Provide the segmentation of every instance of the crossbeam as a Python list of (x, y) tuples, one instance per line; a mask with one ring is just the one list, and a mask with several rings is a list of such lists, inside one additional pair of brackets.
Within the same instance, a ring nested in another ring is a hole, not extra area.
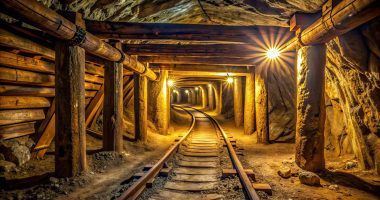
[[(268, 30), (274, 27), (244, 26), (231, 26), (215, 25), (193, 24), (181, 24), (159, 23), (144, 23), (122, 22), (104, 22), (87, 20), (86, 25), (87, 29), (102, 39), (130, 39), (165, 40), (182, 40), (205, 41), (234, 42), (255, 44), (255, 38), (263, 36), (263, 33), (269, 32)], [(276, 27), (277, 30), (283, 28)]]
[(253, 58), (248, 58), (226, 57), (196, 57), (176, 56), (139, 56), (138, 58), (140, 62), (154, 63), (163, 64), (204, 64), (217, 65), (232, 66), (253, 65), (257, 59)]
[(152, 69), (159, 68), (162, 70), (168, 70), (174, 72), (204, 72), (211, 73), (215, 72), (232, 73), (237, 73), (241, 74), (245, 73), (249, 73), (249, 68), (253, 66), (231, 66), (211, 65), (206, 65), (186, 64), (170, 65), (164, 64), (166, 65), (162, 65), (155, 67), (151, 67)]
[(254, 45), (248, 44), (219, 44), (197, 45), (192, 45), (184, 44), (186, 45), (178, 44), (129, 44), (123, 46), (123, 50), (128, 54), (143, 56), (161, 56), (165, 55), (178, 56), (212, 56), (235, 57), (254, 57), (258, 53), (266, 51), (261, 48)]

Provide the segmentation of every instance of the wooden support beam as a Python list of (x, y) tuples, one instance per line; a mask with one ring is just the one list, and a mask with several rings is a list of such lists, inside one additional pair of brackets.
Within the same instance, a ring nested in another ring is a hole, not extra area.
[(296, 125), (296, 151), (295, 160), (298, 166), (305, 170), (317, 172), (324, 169), (325, 165), (324, 156), (324, 128), (325, 116), (324, 91), (326, 55), (326, 45), (317, 45), (315, 46), (307, 46), (300, 48), (298, 52), (297, 73), (297, 99), (296, 114), (297, 118)]
[(235, 125), (236, 127), (240, 127), (242, 125), (243, 121), (243, 117), (244, 113), (243, 108), (243, 94), (242, 81), (241, 77), (234, 77), (233, 88), (233, 96), (234, 116)]
[[(72, 46), (66, 41), (60, 40), (56, 42), (56, 57), (55, 61), (56, 83), (55, 87), (56, 91), (55, 106), (56, 106), (55, 115), (56, 119), (55, 128), (56, 137), (55, 138), (55, 172), (57, 177), (69, 177), (77, 175), (87, 170), (86, 147), (85, 105), (84, 84), (85, 76), (85, 50), (78, 46)], [(65, 13), (68, 16), (79, 25), (82, 17), (77, 13)]]
[(255, 58), (236, 58), (230, 57), (232, 58), (226, 57), (196, 57), (176, 56), (139, 56), (139, 58), (138, 58), (140, 62), (152, 63), (169, 64), (201, 64), (220, 65), (229, 66), (254, 65), (254, 64), (256, 60)]
[(89, 126), (92, 120), (94, 120), (94, 118), (98, 109), (100, 108), (103, 102), (104, 98), (104, 83), (99, 90), (94, 97), (95, 98), (92, 98), (89, 104), (86, 109), (86, 116), (85, 123), (86, 127), (90, 127)]
[[(55, 95), (55, 90), (54, 88), (42, 87), (31, 87), (27, 86), (9, 85), (0, 85), (0, 95), (5, 96), (28, 96), (47, 97), (54, 97)], [(85, 91), (85, 97), (94, 97), (96, 93), (96, 91)]]
[[(3, 11), (12, 16), (25, 21), (34, 26), (41, 29), (58, 38), (67, 42), (77, 37), (77, 40), (80, 40), (78, 45), (90, 53), (110, 61), (116, 62), (121, 61), (129, 69), (137, 73), (143, 74), (153, 80), (156, 80), (156, 74), (141, 63), (138, 62), (137, 59), (128, 55), (124, 55), (122, 52), (101, 40), (89, 32), (83, 33), (76, 25), (52, 10), (46, 7), (42, 4), (36, 1), (20, 0), (16, 1), (10, 0), (0, 1), (0, 5), (4, 8)], [(83, 38), (77, 36), (83, 34)]]
[(182, 40), (205, 41), (234, 42), (255, 44), (255, 38), (262, 35), (269, 27), (249, 26), (233, 26), (213, 25), (191, 24), (156, 23), (144, 23), (122, 22), (117, 22), (93, 21), (87, 20), (86, 24), (90, 32), (94, 33), (101, 38), (106, 39), (125, 39), (160, 40)]
[(256, 121), (257, 139), (257, 143), (269, 143), (269, 123), (268, 102), (268, 82), (267, 77), (268, 79), (267, 73), (266, 66), (261, 66), (261, 70), (263, 68), (265, 69), (260, 71), (256, 70), (255, 73), (255, 95)]
[(159, 81), (150, 82), (149, 86), (149, 99), (151, 102), (150, 104), (149, 102), (150, 108), (149, 112), (152, 119), (152, 121), (156, 126), (160, 134), (166, 135), (168, 132), (170, 110), (170, 106), (168, 103), (169, 93), (169, 89), (167, 85), (168, 75), (168, 71), (166, 70), (162, 70), (160, 74), (160, 78)]
[(215, 96), (213, 86), (210, 82), (207, 87), (208, 87), (208, 102), (209, 102), (208, 106), (209, 110), (212, 110), (210, 111), (214, 110), (215, 106)]
[[(109, 62), (108, 66), (106, 66), (105, 71), (104, 95), (103, 114), (103, 150), (110, 151), (123, 152), (123, 142), (122, 138), (123, 132), (123, 67), (122, 63), (114, 62)], [(114, 43), (115, 48), (121, 49), (121, 43)]]
[[(163, 65), (156, 66), (162, 70), (164, 70), (173, 71), (182, 73), (183, 72), (207, 72), (209, 73), (220, 72), (224, 73), (224, 75), (227, 73), (245, 75), (243, 74), (249, 73), (249, 68), (251, 68), (254, 66), (231, 66), (211, 65), (207, 65), (187, 64), (179, 64), (173, 65), (167, 64), (163, 64)], [(156, 69), (153, 66), (152, 69)]]
[(256, 126), (256, 122), (255, 115), (256, 117), (255, 100), (255, 77), (254, 68), (251, 68), (250, 72), (246, 77), (245, 87), (244, 114), (244, 134), (250, 135), (250, 134), (254, 133)]
[(136, 73), (134, 75), (134, 100), (135, 130), (135, 140), (140, 141), (144, 143), (147, 141), (147, 82), (146, 78)]
[(123, 51), (129, 54), (143, 56), (205, 56), (228, 57), (240, 57), (238, 58), (246, 57), (250, 58), (255, 57), (259, 54), (264, 51), (264, 50), (256, 46), (248, 44), (200, 44), (202, 45), (187, 44), (181, 45), (183, 44), (129, 44), (124, 46)]

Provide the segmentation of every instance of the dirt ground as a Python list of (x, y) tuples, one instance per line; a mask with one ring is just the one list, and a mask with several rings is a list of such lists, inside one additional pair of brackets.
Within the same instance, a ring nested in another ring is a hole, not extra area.
[(11, 200), (16, 199), (111, 199), (113, 191), (124, 181), (130, 178), (136, 171), (141, 171), (144, 165), (154, 163), (169, 147), (179, 135), (184, 133), (189, 127), (185, 125), (190, 123), (189, 119), (183, 119), (176, 122), (172, 123), (168, 135), (160, 135), (149, 131), (147, 144), (136, 143), (124, 140), (124, 146), (125, 152), (121, 154), (110, 152), (101, 152), (102, 141), (87, 134), (87, 156), (90, 170), (85, 174), (71, 178), (60, 179), (54, 177), (54, 146), (51, 146), (44, 159), (38, 160), (33, 159), (20, 168), (13, 172), (5, 174), (4, 178), (7, 180), (5, 188), (0, 188), (0, 199), (7, 199)]
[[(345, 199), (365, 200), (380, 199), (379, 194), (380, 190), (377, 190), (377, 195), (375, 191), (380, 188), (373, 185), (379, 185), (379, 177), (375, 175), (375, 171), (367, 171), (359, 170), (357, 167), (349, 170), (344, 170), (345, 161), (352, 159), (347, 157), (339, 158), (333, 158), (326, 152), (326, 164), (327, 172), (320, 173), (321, 183), (320, 187), (310, 186), (301, 184), (297, 176), (293, 176), (287, 179), (280, 177), (277, 173), (281, 166), (289, 166), (294, 174), (303, 171), (295, 164), (294, 159), (295, 145), (291, 144), (281, 143), (265, 145), (260, 144), (256, 144), (256, 135), (244, 135), (243, 127), (236, 128), (233, 122), (224, 120), (220, 115), (216, 117), (226, 132), (234, 136), (237, 140), (237, 146), (244, 148), (244, 159), (250, 167), (255, 173), (257, 182), (270, 184), (274, 194), (267, 199)], [(356, 188), (366, 189), (370, 188), (373, 192), (367, 192)]]

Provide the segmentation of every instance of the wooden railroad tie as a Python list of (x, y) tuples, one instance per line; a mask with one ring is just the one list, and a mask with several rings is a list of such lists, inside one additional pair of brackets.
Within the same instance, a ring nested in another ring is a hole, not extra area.
[[(233, 176), (237, 175), (237, 173), (235, 169), (222, 169), (222, 178), (232, 177)], [(253, 180), (255, 180), (255, 175), (252, 169), (245, 169), (244, 171), (246, 172), (247, 176), (251, 178)]]

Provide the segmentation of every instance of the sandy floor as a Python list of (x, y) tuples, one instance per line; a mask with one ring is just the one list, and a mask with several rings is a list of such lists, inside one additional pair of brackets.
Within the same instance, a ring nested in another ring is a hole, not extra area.
[[(232, 121), (225, 121), (220, 116), (216, 117), (223, 127), (225, 131), (234, 136), (237, 140), (237, 147), (244, 147), (244, 159), (249, 166), (245, 166), (253, 169), (256, 176), (257, 182), (266, 183), (270, 184), (274, 194), (267, 199), (361, 199), (365, 200), (374, 199), (380, 199), (379, 196), (351, 187), (348, 187), (341, 185), (350, 182), (358, 187), (362, 187), (367, 184), (348, 174), (340, 175), (335, 174), (334, 181), (330, 181), (333, 175), (329, 174), (319, 174), (321, 177), (321, 186), (317, 187), (309, 186), (301, 184), (298, 177), (292, 177), (288, 179), (281, 178), (276, 172), (284, 165), (290, 167), (294, 171), (301, 171), (294, 162), (294, 144), (274, 144), (266, 145), (256, 144), (256, 135), (243, 135), (243, 128), (236, 128)], [(326, 160), (326, 166), (336, 166), (338, 161)], [(338, 189), (333, 189), (331, 185), (338, 185)], [(376, 180), (379, 177), (367, 176), (366, 178), (371, 177)]]

